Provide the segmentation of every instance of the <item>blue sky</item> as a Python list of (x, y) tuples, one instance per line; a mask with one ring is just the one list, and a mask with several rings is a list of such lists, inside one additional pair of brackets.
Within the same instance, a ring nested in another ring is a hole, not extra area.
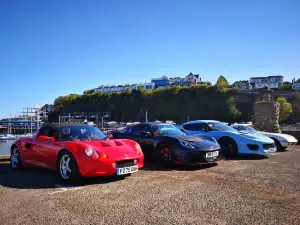
[(216, 81), (217, 77), (222, 74), (231, 82), (242, 79), (247, 79), (251, 76), (258, 76), (282, 74), (288, 82), (293, 78), (300, 78), (300, 0), (293, 0), (242, 0), (181, 0), (125, 0), (69, 1), (57, 0), (45, 1), (18, 0), (0, 0), (0, 77), (1, 87), (0, 118), (10, 115), (17, 115), (23, 108), (39, 104), (52, 103), (56, 97), (73, 93), (79, 93), (103, 84), (119, 84), (149, 81), (152, 77), (171, 76), (185, 76), (190, 72), (199, 73), (203, 80)]

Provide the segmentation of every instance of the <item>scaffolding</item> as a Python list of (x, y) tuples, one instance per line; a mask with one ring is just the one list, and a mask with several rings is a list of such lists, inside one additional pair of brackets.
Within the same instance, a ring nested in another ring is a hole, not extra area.
[(103, 125), (106, 121), (107, 122), (111, 121), (111, 112), (74, 112), (70, 113), (61, 113), (59, 116), (59, 123), (82, 123), (86, 121), (95, 123), (97, 127), (103, 127)]
[[(28, 129), (29, 129), (29, 133), (32, 134), (33, 132), (33, 128), (35, 128), (32, 124), (31, 122), (37, 122), (38, 126), (40, 122), (41, 108), (42, 107), (25, 107), (21, 113), (21, 118), (27, 121), (30, 121)], [(44, 116), (44, 112), (42, 110), (43, 114)]]

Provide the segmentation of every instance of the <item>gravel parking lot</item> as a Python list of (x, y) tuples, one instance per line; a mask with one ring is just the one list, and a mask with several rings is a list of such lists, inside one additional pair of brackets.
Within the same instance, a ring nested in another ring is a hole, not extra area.
[(87, 179), (81, 184), (74, 186), (62, 185), (53, 172), (30, 169), (20, 172), (12, 172), (6, 159), (0, 161), (0, 224), (240, 224), (300, 224), (300, 146), (292, 148), (285, 152), (275, 153), (265, 156), (245, 156), (219, 162), (218, 165), (195, 167), (176, 167), (169, 169), (147, 162), (144, 169), (127, 178), (123, 179), (113, 177), (107, 178)]

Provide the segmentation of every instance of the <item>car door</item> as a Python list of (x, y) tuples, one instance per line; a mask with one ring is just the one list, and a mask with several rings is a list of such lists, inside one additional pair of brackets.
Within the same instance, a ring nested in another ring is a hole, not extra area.
[[(56, 132), (53, 128), (47, 127), (46, 127), (38, 134), (33, 147), (35, 151), (37, 154), (37, 160), (40, 167), (42, 167), (50, 169), (55, 169), (56, 167), (56, 162), (57, 154), (60, 149), (59, 145), (57, 142), (57, 136)], [(44, 136), (55, 139), (54, 140), (40, 140), (39, 138), (40, 136)]]
[(33, 166), (37, 166), (38, 162), (37, 160), (38, 154), (35, 150), (34, 145), (35, 141), (35, 137), (31, 138), (26, 138), (24, 141), (22, 148), (22, 160), (25, 164), (29, 164)]
[(127, 137), (125, 138), (131, 139), (139, 143), (144, 153), (145, 154), (146, 154), (151, 150), (153, 150), (150, 148), (153, 148), (153, 136), (148, 134), (151, 134), (151, 129), (149, 125), (144, 125), (140, 124), (132, 127), (131, 128), (127, 134)]
[(140, 130), (140, 136), (139, 143), (141, 146), (145, 155), (148, 156), (153, 155), (154, 142), (154, 138), (153, 134), (149, 125), (141, 125)]

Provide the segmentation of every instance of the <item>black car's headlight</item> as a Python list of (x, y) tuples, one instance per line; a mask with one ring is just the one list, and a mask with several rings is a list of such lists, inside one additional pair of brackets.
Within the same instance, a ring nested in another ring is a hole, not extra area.
[(186, 141), (182, 140), (178, 140), (182, 146), (192, 149), (196, 148), (190, 143)]
[(218, 144), (217, 140), (213, 137), (212, 136), (212, 140), (216, 143)]
[(202, 139), (214, 142), (217, 144), (218, 144), (217, 140), (213, 137), (205, 135), (197, 135), (197, 137), (202, 138)]

